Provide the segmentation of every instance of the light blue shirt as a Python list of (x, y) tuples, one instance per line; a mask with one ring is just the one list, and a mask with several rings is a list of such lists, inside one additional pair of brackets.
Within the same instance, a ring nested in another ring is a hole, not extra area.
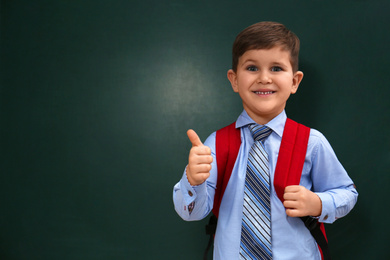
[[(306, 156), (301, 178), (300, 184), (310, 190), (314, 191), (320, 198), (322, 202), (322, 213), (319, 218), (319, 222), (331, 223), (349, 213), (356, 203), (358, 194), (351, 179), (337, 158), (332, 148), (324, 136), (316, 130), (311, 129)], [(233, 171), (221, 202), (217, 228), (214, 244), (214, 260), (235, 260), (239, 259), (244, 188), (248, 153), (254, 141), (247, 124), (255, 123), (244, 110), (236, 121), (236, 128), (241, 128), (241, 145)], [(271, 185), (271, 225), (273, 258), (276, 260), (321, 259), (319, 251), (315, 240), (299, 218), (293, 218), (286, 215), (284, 206), (277, 196), (275, 189)], [(191, 186), (188, 181), (184, 172), (181, 180), (174, 186), (173, 197), (176, 212), (185, 220), (190, 221), (204, 219), (212, 209), (217, 179), (217, 168), (215, 150), (215, 143), (216, 131), (207, 138), (204, 144), (211, 149), (213, 158), (212, 169), (206, 182), (198, 186)], [(269, 156), (271, 183), (273, 183), (276, 164), (280, 145), (285, 123), (287, 118), (285, 110), (266, 125), (273, 130), (270, 136), (265, 140), (264, 144)]]

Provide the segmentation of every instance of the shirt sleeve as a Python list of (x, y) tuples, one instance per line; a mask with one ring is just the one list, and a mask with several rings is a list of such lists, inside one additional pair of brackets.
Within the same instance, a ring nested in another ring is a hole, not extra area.
[(312, 189), (320, 198), (322, 202), (322, 212), (319, 221), (326, 223), (332, 223), (337, 219), (343, 217), (349, 213), (357, 202), (358, 193), (353, 182), (339, 161), (331, 146), (325, 137), (317, 131), (313, 130), (315, 135), (311, 136), (315, 144), (311, 147), (312, 151), (311, 162), (312, 160), (311, 176), (313, 183)]
[(212, 209), (216, 184), (217, 172), (217, 167), (215, 153), (215, 132), (208, 137), (204, 144), (210, 148), (213, 156), (212, 168), (210, 172), (210, 176), (205, 182), (200, 185), (196, 186), (192, 186), (188, 181), (185, 169), (182, 177), (178, 183), (174, 186), (173, 193), (173, 200), (176, 211), (181, 218), (187, 221), (199, 220), (205, 218), (209, 214)]

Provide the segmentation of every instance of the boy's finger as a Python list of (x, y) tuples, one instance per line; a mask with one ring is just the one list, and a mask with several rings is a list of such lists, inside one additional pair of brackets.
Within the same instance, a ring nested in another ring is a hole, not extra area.
[(284, 192), (287, 193), (298, 192), (300, 190), (300, 186), (298, 185), (290, 185), (292, 186), (288, 186), (286, 187)]
[(192, 144), (192, 146), (199, 146), (203, 145), (203, 144), (198, 136), (194, 130), (191, 129), (187, 131), (187, 135), (189, 139)]

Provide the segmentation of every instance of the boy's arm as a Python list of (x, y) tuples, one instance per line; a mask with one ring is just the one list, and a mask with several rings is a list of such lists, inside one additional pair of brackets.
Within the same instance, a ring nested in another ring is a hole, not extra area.
[(185, 220), (199, 220), (207, 216), (210, 211), (211, 211), (213, 202), (217, 172), (216, 164), (214, 159), (215, 157), (214, 149), (215, 143), (215, 132), (206, 140), (206, 146), (202, 144), (198, 136), (193, 130), (189, 130), (187, 134), (192, 144), (192, 147), (189, 154), (189, 162), (179, 183), (174, 186), (173, 197), (176, 212)]
[(294, 186), (286, 187), (284, 196), (285, 200), (284, 205), (286, 208), (286, 214), (295, 217), (311, 215), (312, 216), (318, 216), (320, 222), (329, 223), (333, 223), (336, 219), (347, 215), (356, 203), (358, 195), (353, 182), (337, 158), (329, 143), (321, 133), (312, 129), (313, 135), (311, 138), (315, 144), (309, 147), (311, 151), (311, 157), (310, 159), (311, 167), (309, 176), (312, 181), (312, 187)]
[(346, 216), (353, 208), (357, 202), (358, 194), (354, 184), (352, 182), (351, 184), (329, 190), (322, 192), (314, 192), (319, 196), (321, 200), (322, 206), (322, 212), (319, 218), (320, 222), (328, 223), (332, 223), (339, 218)]

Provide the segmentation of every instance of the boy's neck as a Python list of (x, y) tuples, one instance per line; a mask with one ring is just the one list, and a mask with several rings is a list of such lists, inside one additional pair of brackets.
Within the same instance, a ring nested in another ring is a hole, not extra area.
[(279, 113), (276, 115), (272, 114), (268, 115), (259, 115), (251, 113), (248, 113), (248, 111), (244, 109), (250, 118), (258, 124), (261, 125), (265, 125), (280, 115), (285, 110), (283, 110)]

